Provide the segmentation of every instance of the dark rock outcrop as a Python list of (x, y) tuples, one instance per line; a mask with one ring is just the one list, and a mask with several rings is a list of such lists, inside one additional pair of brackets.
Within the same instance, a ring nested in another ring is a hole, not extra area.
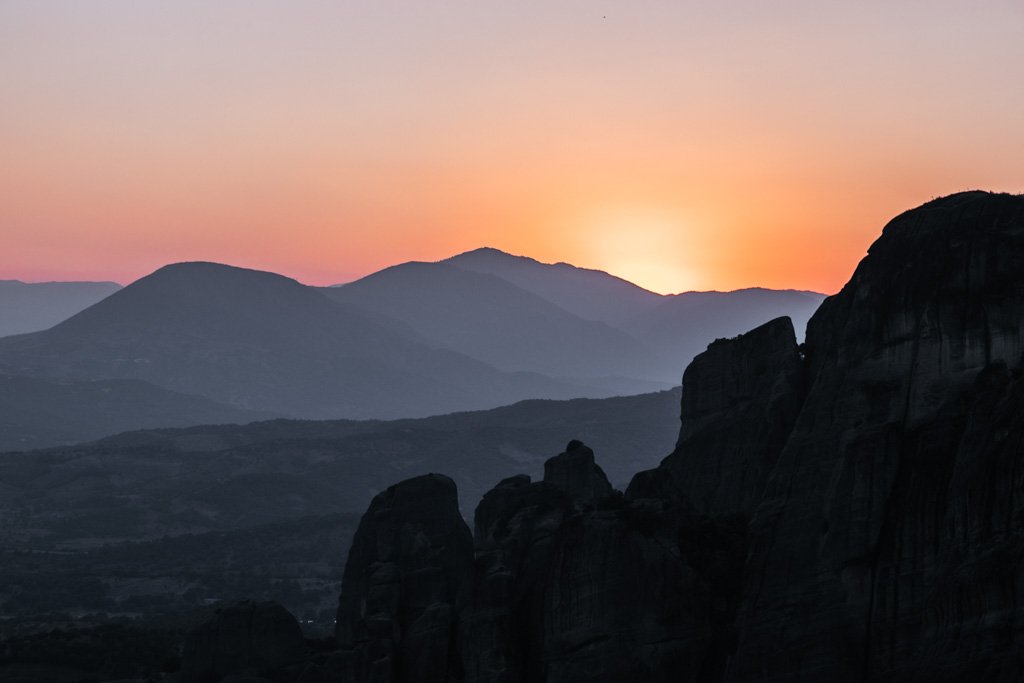
[(337, 670), (351, 680), (381, 682), (415, 680), (427, 683), (460, 680), (463, 676), (456, 629), (457, 615), (468, 600), (473, 551), (471, 533), (459, 513), (456, 488), (451, 478), (433, 474), (408, 480), (391, 487), (374, 498), (355, 535), (344, 574), (337, 619), (337, 637), (349, 655), (334, 662)]
[(218, 681), (227, 676), (246, 677), (256, 679), (272, 675), (291, 666), (301, 670), (307, 654), (302, 632), (295, 618), (277, 602), (245, 602), (220, 607), (212, 617), (189, 634), (184, 646), (181, 670), (176, 679), (184, 683)]
[(1013, 596), (1020, 585), (1024, 503), (1021, 491), (1022, 461), (1020, 419), (1024, 404), (1015, 400), (1024, 350), (1024, 197), (966, 193), (934, 201), (893, 219), (841, 292), (825, 302), (809, 323), (806, 346), (810, 388), (754, 517), (750, 581), (745, 592), (740, 642), (729, 671), (731, 679), (787, 680), (795, 676), (834, 680), (983, 678), (1011, 667), (1020, 673), (1021, 621), (1024, 615)]
[[(734, 339), (715, 341), (689, 365), (684, 374), (680, 433), (676, 449), (653, 475), (667, 480), (669, 488), (653, 495), (665, 495), (672, 490), (700, 513), (709, 515), (752, 514), (799, 411), (803, 396), (802, 363), (791, 321), (787, 318), (778, 318)], [(642, 497), (645, 486), (641, 478), (627, 493), (632, 497)]]
[[(397, 485), (406, 503), (374, 502), (361, 525), (346, 572), (339, 618), (339, 638), (354, 652), (343, 668), (353, 680), (458, 680), (503, 683), (542, 681), (659, 681), (700, 680), (700, 673), (721, 669), (726, 618), (722, 620), (721, 551), (731, 542), (730, 566), (737, 565), (734, 540), (738, 537), (658, 500), (629, 502), (610, 488), (590, 449), (575, 441), (546, 464), (546, 481), (534, 483), (526, 475), (505, 479), (482, 499), (475, 516), (475, 559), (471, 574), (450, 574), (459, 581), (448, 595), (469, 595), (465, 604), (456, 599), (458, 644), (437, 640), (428, 651), (399, 632), (395, 614), (415, 613), (422, 601), (411, 595), (374, 581), (382, 562), (365, 547), (377, 548), (398, 529), (417, 522), (425, 509), (436, 507), (435, 491), (416, 479)], [(446, 679), (431, 677), (438, 663), (418, 662), (415, 669), (387, 664), (403, 649), (459, 656), (461, 666), (445, 666)], [(447, 538), (436, 538), (434, 546), (449, 548), (461, 546), (449, 525)], [(384, 599), (367, 599), (377, 591)], [(397, 572), (386, 562), (391, 578)]]
[(544, 481), (553, 485), (566, 492), (575, 501), (586, 504), (592, 504), (612, 494), (612, 487), (602, 469), (595, 464), (593, 451), (577, 439), (567, 445), (565, 452), (546, 461), (544, 465)]
[[(425, 564), (450, 567), (443, 594), (456, 615), (443, 621), (448, 640), (423, 642), (395, 637), (397, 620), (423, 609), (418, 593), (384, 589), (372, 603), (370, 579), (395, 542), (436, 504), (372, 505), (348, 567), (338, 625), (344, 643), (374, 615), (385, 614), (383, 635), (359, 641), (391, 657), (397, 650), (428, 672), (424, 657), (445, 654), (447, 680), (517, 683), (521, 681), (886, 681), (1023, 680), (1024, 670), (1024, 481), (1024, 197), (966, 193), (938, 200), (892, 220), (842, 292), (827, 300), (811, 320), (802, 354), (788, 321), (779, 319), (738, 338), (714, 343), (685, 372), (680, 442), (659, 468), (636, 475), (625, 496), (611, 490), (588, 449), (576, 442), (547, 464), (543, 483), (517, 476), (503, 481), (482, 499), (475, 518), (475, 558)], [(392, 678), (361, 677), (354, 680), (431, 680), (391, 667)], [(436, 547), (462, 547), (449, 523)]]

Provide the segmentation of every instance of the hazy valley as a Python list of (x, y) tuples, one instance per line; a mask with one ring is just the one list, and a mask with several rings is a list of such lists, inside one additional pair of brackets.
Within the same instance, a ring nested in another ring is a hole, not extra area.
[[(645, 393), (677, 386), (684, 365), (712, 339), (734, 335), (778, 315), (790, 315), (800, 328), (823, 297), (813, 293), (761, 290), (660, 296), (607, 274), (561, 264), (550, 265), (492, 250), (477, 250), (440, 263), (406, 263), (347, 285), (329, 288), (309, 288), (283, 276), (210, 263), (186, 263), (167, 266), (43, 331), (0, 338), (0, 405), (10, 408), (0, 416), (0, 448), (11, 450), (71, 443), (131, 429), (249, 421), (274, 417), (317, 419), (394, 419), (491, 408), (533, 398), (563, 399)], [(533, 279), (539, 284), (531, 292), (513, 283)], [(55, 411), (69, 418), (55, 421)]]

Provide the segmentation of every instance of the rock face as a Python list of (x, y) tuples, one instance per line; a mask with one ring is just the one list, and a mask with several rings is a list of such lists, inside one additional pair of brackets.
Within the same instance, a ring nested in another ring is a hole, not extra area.
[(351, 655), (341, 668), (351, 680), (379, 682), (415, 680), (427, 683), (463, 679), (456, 627), (456, 616), (467, 602), (473, 561), (471, 533), (459, 513), (455, 483), (447, 477), (431, 474), (404, 481), (376, 496), (358, 527), (346, 565), (339, 604), (336, 636)]
[(256, 677), (275, 674), (292, 665), (301, 667), (306, 658), (306, 648), (301, 630), (295, 618), (279, 604), (274, 602), (255, 603), (247, 601), (219, 608), (211, 619), (202, 624), (190, 634), (184, 645), (181, 671), (177, 677), (182, 683), (219, 680), (228, 675)]
[[(453, 520), (414, 533), (435, 510), (454, 506), (454, 487), (435, 500), (424, 486), (418, 503), (373, 502), (346, 571), (338, 623), (342, 641), (376, 654), (359, 661), (381, 663), (390, 679), (365, 668), (357, 680), (546, 681), (889, 681), (1022, 680), (1024, 671), (1024, 510), (1024, 197), (971, 192), (937, 200), (893, 219), (843, 290), (827, 300), (811, 320), (802, 351), (787, 319), (776, 320), (735, 339), (715, 342), (686, 369), (682, 402), (682, 428), (676, 449), (658, 468), (637, 474), (624, 496), (611, 490), (588, 448), (576, 442), (546, 464), (543, 483), (522, 476), (506, 479), (485, 496), (475, 514), (475, 553)], [(445, 605), (430, 638), (405, 637), (409, 621), (433, 604)], [(403, 538), (430, 538), (414, 561), (395, 560)], [(426, 568), (431, 588), (422, 594), (410, 577)]]
[(684, 374), (681, 416), (682, 425), (676, 449), (662, 464), (660, 476), (667, 470), (677, 493), (700, 513), (712, 515), (752, 514), (800, 409), (803, 389), (803, 368), (792, 323), (788, 318), (778, 318), (734, 339), (715, 341), (689, 365)]
[[(411, 640), (396, 615), (417, 614), (428, 601), (398, 588), (400, 576), (443, 564), (435, 560), (404, 563), (394, 560), (395, 533), (406, 534), (430, 511), (455, 505), (451, 482), (409, 480), (377, 498), (361, 524), (346, 571), (338, 620), (340, 641), (355, 652), (344, 669), (352, 681), (456, 680), (481, 682), (691, 680), (722, 668), (727, 619), (721, 618), (725, 597), (721, 556), (729, 557), (731, 567), (740, 564), (743, 546), (735, 542), (742, 534), (693, 516), (668, 502), (653, 500), (629, 502), (609, 486), (589, 447), (573, 440), (563, 453), (547, 461), (542, 483), (521, 475), (502, 481), (482, 499), (475, 516), (475, 561), (459, 549), (446, 572), (456, 582), (447, 586), (443, 625), (446, 636), (454, 625), (458, 643), (438, 637), (431, 642)], [(464, 546), (458, 524), (431, 525), (431, 547), (444, 549), (437, 557)], [(449, 620), (448, 605), (456, 608), (455, 620)], [(415, 663), (395, 666), (404, 657)]]
[(1024, 498), (1019, 495), (1022, 474), (1020, 373), (1024, 343), (1024, 197), (967, 193), (935, 201), (893, 219), (841, 292), (824, 303), (809, 323), (806, 346), (810, 388), (753, 519), (753, 544), (738, 647), (729, 669), (730, 679), (785, 680), (797, 675), (824, 680), (976, 678), (1014, 670), (1020, 675), (1021, 611), (1012, 597), (1022, 584), (1021, 558), (1024, 547)]

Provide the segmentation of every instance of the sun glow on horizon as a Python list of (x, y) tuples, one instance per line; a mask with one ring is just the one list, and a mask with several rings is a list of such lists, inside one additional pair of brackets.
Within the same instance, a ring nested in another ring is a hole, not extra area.
[(680, 267), (679, 261), (690, 261), (695, 251), (693, 247), (694, 230), (691, 222), (669, 210), (660, 210), (640, 206), (622, 205), (598, 207), (582, 213), (569, 230), (580, 249), (576, 265), (591, 267), (608, 272), (652, 291), (665, 294), (696, 289), (703, 280), (695, 264)]
[(436, 260), (486, 245), (551, 263), (563, 261), (607, 271), (655, 291), (726, 290), (755, 286), (836, 292), (887, 220), (938, 195), (970, 188), (1024, 191), (1024, 88), (1012, 88), (1024, 59), (1024, 4), (1004, 0), (968, 8), (952, 0), (929, 2), (927, 13), (898, 3), (871, 7), (799, 0), (783, 8), (755, 2), (731, 4), (571, 2), (419, 3), (129, 2), (64, 4), (11, 0), (0, 4), (0, 149), (0, 278), (35, 280), (85, 279), (130, 282), (172, 261), (207, 260), (271, 270), (311, 284), (336, 284), (408, 260)]

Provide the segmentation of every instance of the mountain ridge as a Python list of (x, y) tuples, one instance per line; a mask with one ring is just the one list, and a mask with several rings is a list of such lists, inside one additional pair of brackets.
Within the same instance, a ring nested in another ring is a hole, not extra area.
[(307, 417), (405, 417), (475, 407), (490, 407), (537, 395), (563, 399), (586, 392), (585, 388), (530, 373), (501, 373), (480, 362), (451, 350), (430, 348), (395, 331), (353, 307), (334, 301), (316, 290), (277, 274), (203, 262), (168, 265), (47, 331), (0, 340), (0, 362), (23, 374), (84, 379), (141, 379), (172, 390), (203, 395), (239, 407)]
[(47, 329), (119, 290), (121, 286), (117, 283), (100, 281), (34, 282), (24, 282), (20, 280), (0, 280), (0, 338), (17, 334), (24, 334)]
[[(0, 366), (9, 374), (38, 379), (31, 394), (37, 412), (17, 428), (39, 445), (66, 441), (74, 435), (97, 436), (87, 425), (45, 435), (46, 401), (65, 402), (70, 392), (52, 381), (90, 382), (129, 379), (152, 384), (149, 401), (164, 402), (177, 417), (197, 413), (157, 397), (160, 390), (201, 396), (227, 408), (297, 417), (399, 418), (495, 406), (533, 397), (561, 399), (645, 393), (677, 384), (680, 368), (715, 338), (733, 335), (776, 314), (791, 314), (797, 322), (814, 299), (796, 300), (800, 295), (755, 288), (731, 294), (658, 296), (602, 271), (552, 264), (482, 248), (440, 261), (401, 263), (340, 288), (312, 288), (280, 274), (205, 261), (170, 263), (45, 330), (0, 339)], [(605, 287), (645, 299), (644, 314), (628, 301), (625, 322), (611, 323), (563, 307), (574, 301), (601, 310), (610, 299), (602, 294)], [(480, 258), (512, 265), (519, 280), (541, 274), (539, 293), (465, 261)], [(733, 302), (695, 308), (685, 301), (695, 296)], [(96, 422), (130, 429), (130, 424), (111, 414)], [(229, 414), (208, 404), (210, 417)], [(735, 299), (763, 300), (767, 303), (738, 303)]]
[(539, 296), (492, 274), (465, 270), (444, 262), (409, 262), (390, 267), (345, 286), (321, 290), (333, 299), (385, 314), (409, 325), (441, 346), (458, 350), (503, 370), (533, 371), (548, 375), (586, 379), (600, 374), (666, 382), (677, 374), (675, 369), (622, 330), (599, 321), (585, 320)]

